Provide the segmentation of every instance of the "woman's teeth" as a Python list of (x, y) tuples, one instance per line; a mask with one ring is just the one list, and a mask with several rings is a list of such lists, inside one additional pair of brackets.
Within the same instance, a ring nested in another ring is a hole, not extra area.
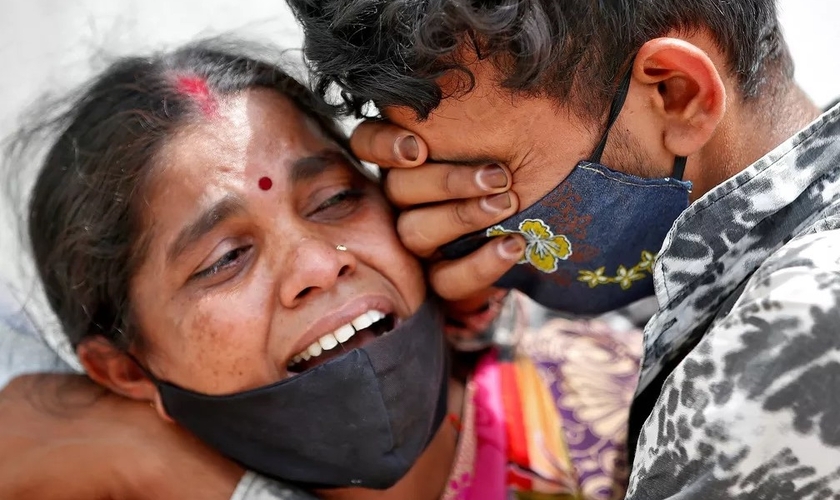
[(292, 366), (301, 362), (307, 360), (320, 356), (325, 351), (329, 351), (337, 346), (346, 342), (358, 332), (369, 327), (375, 323), (385, 318), (386, 314), (382, 312), (374, 310), (370, 310), (354, 319), (349, 323), (338, 328), (333, 332), (327, 334), (311, 344), (308, 348), (294, 356), (288, 366)]

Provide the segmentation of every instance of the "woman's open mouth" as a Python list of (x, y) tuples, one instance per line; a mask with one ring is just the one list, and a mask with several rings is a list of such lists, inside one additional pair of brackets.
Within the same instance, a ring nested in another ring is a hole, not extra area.
[(294, 356), (288, 364), (288, 371), (293, 374), (298, 374), (322, 364), (351, 350), (361, 346), (385, 333), (390, 332), (395, 327), (396, 319), (394, 313), (388, 314), (375, 310), (370, 310), (360, 315), (350, 322), (323, 336), (311, 344), (308, 348)]

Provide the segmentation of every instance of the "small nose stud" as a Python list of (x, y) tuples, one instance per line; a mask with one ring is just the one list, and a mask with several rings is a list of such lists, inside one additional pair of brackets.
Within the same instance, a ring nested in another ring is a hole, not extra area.
[(336, 250), (344, 252), (347, 251), (347, 247), (341, 244), (336, 246)]

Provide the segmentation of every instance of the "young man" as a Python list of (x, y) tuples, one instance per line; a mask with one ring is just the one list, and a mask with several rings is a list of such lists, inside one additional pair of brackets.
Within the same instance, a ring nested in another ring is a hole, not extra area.
[[(660, 309), (647, 326), (640, 383), (630, 422), (631, 446), (637, 444), (628, 498), (812, 498), (840, 492), (840, 402), (836, 389), (840, 375), (840, 106), (822, 114), (792, 80), (792, 65), (771, 0), (619, 2), (528, 0), (485, 2), (390, 0), (289, 0), (306, 33), (306, 53), (324, 93), (337, 85), (351, 111), (373, 102), (386, 120), (363, 125), (354, 136), (354, 148), (361, 157), (389, 168), (386, 189), (403, 212), (398, 223), (403, 242), (420, 256), (437, 258), (431, 269), (431, 283), (443, 297), (481, 304), (482, 291), (501, 278), (547, 303), (579, 313), (623, 304), (627, 299), (617, 289), (654, 292)], [(654, 265), (633, 268), (638, 248), (659, 252)], [(580, 268), (581, 262), (623, 263), (617, 268)], [(544, 273), (516, 270), (524, 248), (526, 261)], [(470, 246), (477, 232), (505, 236)], [(690, 202), (672, 191), (689, 188), (679, 180), (691, 181)], [(534, 219), (544, 223), (540, 232), (520, 225)], [(455, 251), (448, 243), (468, 234)]]

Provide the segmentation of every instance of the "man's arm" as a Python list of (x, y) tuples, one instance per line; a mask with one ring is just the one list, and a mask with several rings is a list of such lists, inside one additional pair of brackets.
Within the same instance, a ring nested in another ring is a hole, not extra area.
[[(164, 422), (147, 405), (113, 395), (73, 371), (41, 338), (21, 305), (14, 300), (8, 288), (0, 287), (0, 439), (0, 498), (38, 498), (71, 499), (107, 498), (135, 499), (216, 498), (223, 500), (300, 500), (312, 497), (243, 471), (175, 425)], [(30, 375), (36, 373), (53, 373), (49, 375)]]
[(809, 235), (795, 240), (758, 270), (731, 311), (719, 320), (667, 380), (658, 401), (641, 432), (627, 499), (790, 498), (827, 498), (840, 490), (840, 230)]
[(33, 498), (70, 499), (106, 498), (141, 500), (189, 498), (228, 500), (245, 472), (219, 455), (179, 427), (164, 421), (147, 405), (114, 395), (80, 375), (26, 375), (15, 378), (0, 394), (0, 498)]

